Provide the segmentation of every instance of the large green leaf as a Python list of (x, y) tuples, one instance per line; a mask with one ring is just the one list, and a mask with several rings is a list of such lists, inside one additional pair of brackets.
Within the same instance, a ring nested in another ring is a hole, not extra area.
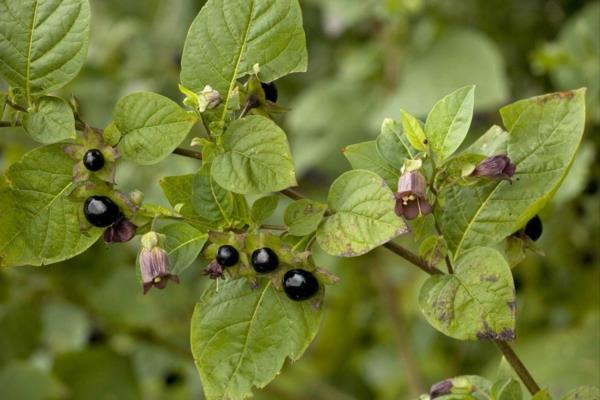
[(224, 188), (234, 193), (247, 194), (255, 194), (279, 191), (288, 187), (297, 185), (292, 158), (285, 133), (270, 119), (260, 116), (250, 116), (235, 121), (230, 125), (223, 137), (224, 153), (216, 157), (212, 165), (212, 175), (216, 182)]
[(346, 257), (353, 257), (363, 254), (403, 233), (408, 231), (407, 224), (394, 213), (395, 203), (394, 195), (382, 178), (375, 173), (365, 170), (353, 170), (343, 174), (333, 182), (328, 195), (328, 205), (333, 214), (327, 217), (319, 227), (317, 231), (317, 240), (320, 246), (331, 255)]
[(307, 199), (300, 199), (289, 204), (284, 213), (284, 221), (288, 228), (288, 234), (296, 236), (301, 236), (308, 235), (315, 232), (323, 217), (327, 209), (327, 205)]
[(210, 168), (211, 164), (204, 164), (198, 173), (194, 177), (192, 192), (192, 203), (197, 215), (211, 222), (223, 222), (228, 223), (234, 208), (234, 198), (232, 193), (224, 189), (215, 182), (211, 175)]
[(64, 151), (64, 145), (56, 144), (38, 148), (26, 154), (21, 160), (10, 167), (6, 174), (9, 185), (0, 191), (0, 209), (11, 211), (0, 213), (0, 257), (2, 266), (33, 265), (51, 264), (70, 258), (84, 251), (98, 239), (103, 230), (96, 228), (92, 228), (86, 232), (81, 232), (79, 219), (81, 204), (67, 197), (73, 188), (72, 179), (72, 170), (74, 162)]
[(321, 309), (315, 309), (312, 302), (295, 302), (290, 300), (281, 292), (275, 290), (269, 280), (260, 279), (257, 288), (253, 289), (249, 282), (244, 279), (226, 280), (217, 291), (215, 286), (211, 287), (196, 306), (191, 323), (191, 344), (195, 362), (199, 371), (205, 393), (207, 399), (243, 399), (249, 397), (253, 386), (260, 388), (269, 383), (280, 371), (287, 356), (296, 361), (302, 355), (315, 336), (321, 320)]
[(523, 226), (526, 222), (543, 208), (556, 192), (572, 163), (583, 133), (585, 116), (584, 89), (574, 91), (551, 94), (520, 101), (502, 109), (501, 113), (505, 127), (509, 130), (506, 152), (517, 167), (512, 183), (505, 181), (495, 181), (468, 187), (452, 187), (445, 193), (446, 199), (444, 207), (439, 216), (440, 224), (449, 247), (455, 257), (468, 248), (484, 244), (491, 245), (500, 241)]
[(167, 252), (171, 267), (171, 272), (175, 274), (179, 274), (190, 266), (198, 256), (204, 245), (208, 239), (208, 234), (197, 229), (185, 223), (173, 223), (161, 228), (160, 232), (166, 236), (165, 249)]
[(456, 262), (453, 274), (431, 276), (422, 286), (419, 297), (419, 305), (425, 317), (434, 328), (451, 337), (463, 340), (493, 339), (500, 340), (513, 340), (515, 336), (515, 312), (516, 308), (514, 288), (510, 267), (499, 252), (490, 248), (478, 247), (466, 253)]
[(76, 76), (84, 63), (87, 52), (90, 13), (88, 0), (0, 0), (0, 74), (14, 87), (20, 89), (30, 104), (32, 95), (40, 94), (61, 88)]
[(28, 112), (23, 115), (23, 127), (33, 139), (41, 143), (52, 143), (67, 139), (74, 139), (76, 136), (75, 121), (72, 109), (66, 101), (58, 97), (46, 96), (42, 96), (37, 102), (35, 111)]
[(173, 101), (163, 96), (149, 92), (139, 92), (127, 96), (118, 101), (114, 111), (114, 121), (117, 128), (122, 133), (122, 138), (118, 146), (120, 153), (125, 158), (144, 165), (157, 163), (169, 155), (185, 138), (197, 120), (195, 115), (188, 113)]
[(365, 169), (373, 172), (384, 178), (390, 188), (396, 188), (399, 175), (399, 170), (391, 165), (379, 154), (376, 141), (368, 141), (347, 146), (342, 151), (344, 155), (350, 163), (353, 169)]
[(225, 100), (224, 112), (226, 112), (230, 94), (237, 80), (252, 71), (254, 65), (259, 64), (261, 81), (272, 81), (289, 73), (305, 71), (307, 66), (307, 54), (300, 7), (297, 0), (210, 0), (202, 9), (190, 27), (184, 48), (182, 60), (181, 83), (192, 90), (198, 92), (208, 85), (219, 91)]
[(435, 104), (428, 116), (425, 125), (425, 133), (430, 147), (436, 160), (443, 161), (455, 152), (466, 137), (472, 119), (474, 104), (474, 86), (466, 86), (446, 96), (441, 100)]
[[(397, 174), (404, 165), (405, 161), (414, 157), (415, 151), (411, 147), (410, 143), (406, 135), (403, 131), (403, 126), (396, 121), (388, 118), (386, 118), (382, 124), (381, 129), (376, 141), (377, 150), (381, 158), (382, 158), (395, 168)], [(389, 187), (396, 187), (397, 181)]]

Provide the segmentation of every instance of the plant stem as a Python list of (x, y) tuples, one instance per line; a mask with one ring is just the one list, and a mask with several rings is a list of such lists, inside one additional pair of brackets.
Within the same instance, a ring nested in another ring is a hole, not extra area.
[(505, 358), (519, 377), (530, 393), (532, 395), (534, 395), (541, 390), (539, 386), (529, 372), (523, 363), (517, 355), (509, 344), (503, 341), (495, 340), (495, 343), (504, 356)]

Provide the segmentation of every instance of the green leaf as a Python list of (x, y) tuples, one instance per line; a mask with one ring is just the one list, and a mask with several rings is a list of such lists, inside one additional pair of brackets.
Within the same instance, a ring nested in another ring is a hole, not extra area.
[(428, 148), (428, 141), (422, 126), (421, 122), (409, 113), (401, 109), (401, 120), (404, 131), (408, 140), (412, 146), (416, 149), (420, 151), (426, 151)]
[(224, 189), (215, 182), (210, 173), (211, 164), (204, 164), (194, 178), (192, 192), (192, 203), (197, 215), (211, 222), (223, 222), (229, 225), (234, 206), (234, 201), (232, 193)]
[(396, 188), (399, 176), (399, 169), (392, 166), (385, 160), (379, 154), (376, 141), (368, 141), (347, 146), (342, 151), (344, 155), (351, 165), (353, 169), (365, 169), (373, 172), (384, 178), (390, 188)]
[(123, 157), (143, 165), (154, 164), (165, 158), (184, 140), (195, 123), (197, 119), (193, 114), (188, 113), (173, 101), (163, 96), (149, 92), (139, 92), (127, 96), (118, 101), (114, 111), (114, 123), (122, 135), (118, 148)]
[(289, 204), (284, 213), (284, 221), (288, 228), (288, 234), (296, 236), (303, 236), (308, 235), (316, 231), (327, 209), (327, 205), (307, 199), (300, 199)]
[(302, 15), (298, 0), (263, 1), (255, 0), (211, 0), (202, 9), (190, 27), (183, 50), (181, 80), (184, 86), (195, 92), (200, 92), (206, 84), (220, 92), (224, 99), (224, 116), (227, 111), (231, 93), (237, 80), (252, 71), (255, 64), (260, 66), (260, 77), (262, 81), (270, 82), (290, 73), (306, 71), (307, 61), (306, 41), (302, 25)]
[(197, 214), (193, 206), (192, 197), (196, 174), (187, 174), (189, 175), (171, 176), (165, 177), (159, 182), (164, 194), (172, 207), (180, 208), (179, 213), (187, 217), (197, 217)]
[(252, 220), (256, 223), (260, 223), (264, 221), (270, 217), (275, 211), (279, 202), (279, 197), (278, 193), (273, 195), (265, 196), (258, 199), (253, 203), (251, 210), (251, 214)]
[(523, 400), (522, 392), (520, 384), (517, 380), (510, 378), (505, 378), (497, 381), (492, 385), (491, 392), (492, 398), (496, 400)]
[(425, 131), (429, 145), (437, 161), (441, 162), (454, 153), (462, 143), (466, 136), (471, 123), (474, 105), (474, 86), (466, 86), (451, 93), (436, 103), (427, 118), (425, 125)]
[(280, 371), (287, 356), (294, 360), (299, 359), (315, 336), (321, 320), (321, 309), (315, 309), (310, 302), (295, 302), (290, 300), (281, 292), (275, 290), (269, 280), (260, 279), (257, 289), (253, 289), (246, 279), (226, 280), (217, 292), (214, 286), (207, 291), (195, 308), (191, 323), (191, 343), (193, 356), (200, 375), (205, 393), (206, 399), (243, 399), (249, 397), (253, 386), (261, 388), (270, 382)]
[(438, 262), (446, 256), (447, 252), (447, 247), (445, 242), (442, 236), (437, 235), (433, 235), (425, 239), (421, 244), (419, 248), (419, 256), (423, 259), (430, 265), (437, 265)]
[(69, 199), (68, 196), (73, 188), (72, 173), (74, 162), (64, 151), (64, 145), (56, 144), (38, 148), (26, 154), (21, 160), (10, 167), (6, 174), (9, 184), (7, 188), (0, 190), (0, 209), (12, 211), (0, 213), (0, 265), (5, 266), (30, 265), (42, 265), (54, 263), (71, 258), (87, 249), (100, 237), (102, 229), (92, 228), (86, 232), (81, 232), (79, 217), (82, 204)]
[(58, 97), (44, 96), (37, 100), (36, 110), (23, 114), (23, 127), (33, 139), (41, 143), (52, 143), (68, 139), (74, 139), (76, 136), (74, 115), (72, 109), (66, 101)]
[(278, 191), (296, 185), (296, 180), (292, 158), (285, 133), (270, 119), (260, 116), (249, 116), (232, 122), (223, 137), (224, 153), (215, 158), (212, 165), (212, 175), (216, 182), (224, 188), (234, 193), (247, 194), (257, 194)]
[(451, 337), (462, 340), (492, 339), (499, 340), (515, 340), (515, 310), (516, 306), (513, 280), (510, 268), (500, 253), (492, 248), (479, 247), (463, 254), (455, 264), (454, 273), (449, 275), (438, 275), (429, 277), (422, 287), (419, 296), (419, 305), (426, 319), (434, 328)]
[(584, 386), (573, 390), (566, 394), (561, 400), (596, 400), (600, 399), (600, 388), (593, 386)]
[[(388, 118), (383, 121), (380, 133), (376, 139), (377, 149), (381, 157), (394, 167), (398, 171), (404, 166), (405, 160), (412, 159), (414, 155), (409, 143), (404, 134), (401, 125), (394, 120)], [(390, 187), (396, 187), (394, 185)]]
[(30, 105), (32, 95), (42, 94), (59, 89), (72, 80), (78, 73), (85, 61), (88, 45), (90, 12), (88, 0), (0, 0), (0, 69), (0, 73), (12, 87), (20, 89)]
[(438, 216), (439, 221), (450, 250), (455, 258), (466, 249), (484, 244), (491, 245), (499, 242), (520, 228), (547, 204), (559, 187), (573, 160), (583, 134), (585, 115), (584, 89), (574, 91), (551, 94), (520, 101), (501, 109), (502, 118), (509, 134), (505, 152), (516, 165), (516, 173), (511, 183), (504, 181), (496, 181), (479, 184), (471, 187), (452, 187), (445, 194), (445, 208)]
[(197, 229), (186, 223), (173, 223), (162, 228), (158, 231), (166, 236), (165, 247), (171, 267), (172, 274), (179, 274), (189, 267), (199, 255), (204, 245), (208, 239), (208, 234)]
[(354, 257), (365, 253), (408, 231), (407, 227), (403, 220), (394, 213), (395, 201), (394, 195), (382, 178), (372, 172), (364, 170), (353, 170), (343, 174), (335, 180), (331, 186), (328, 196), (328, 202), (329, 208), (333, 214), (327, 217), (319, 227), (317, 231), (317, 240), (320, 246), (328, 253), (335, 256)]

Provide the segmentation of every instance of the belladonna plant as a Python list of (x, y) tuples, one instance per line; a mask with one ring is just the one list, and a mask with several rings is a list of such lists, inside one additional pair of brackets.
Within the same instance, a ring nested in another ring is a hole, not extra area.
[[(107, 243), (126, 242), (140, 236), (139, 273), (144, 295), (152, 288), (163, 289), (187, 268), (202, 268), (211, 280), (191, 316), (191, 350), (207, 400), (251, 397), (252, 389), (264, 387), (279, 374), (288, 357), (297, 361), (317, 334), (327, 303), (327, 287), (339, 280), (314, 255), (316, 248), (333, 257), (358, 257), (383, 247), (429, 275), (423, 282), (417, 299), (422, 318), (443, 335), (462, 341), (489, 341), (497, 347), (516, 375), (506, 374), (493, 382), (474, 375), (447, 377), (421, 398), (428, 399), (450, 395), (483, 398), (522, 398), (516, 376), (536, 399), (548, 398), (510, 345), (516, 336), (517, 303), (509, 244), (522, 248), (541, 231), (541, 224), (525, 224), (551, 200), (570, 168), (583, 135), (585, 116), (585, 88), (524, 99), (500, 109), (503, 127), (494, 126), (470, 145), (463, 144), (469, 131), (475, 99), (475, 86), (461, 87), (435, 103), (424, 122), (402, 110), (400, 121), (386, 119), (376, 139), (347, 146), (343, 152), (353, 168), (332, 181), (325, 202), (308, 199), (293, 187), (298, 185), (293, 157), (285, 132), (271, 116), (288, 111), (273, 82), (289, 74), (307, 70), (306, 42), (299, 0), (269, 1), (209, 0), (190, 26), (183, 49), (179, 90), (184, 98), (181, 103), (152, 92), (133, 92), (116, 101), (111, 122), (99, 129), (85, 121), (78, 103), (47, 95), (68, 85), (83, 65), (89, 38), (90, 9), (87, 0), (51, 1), (9, 1), (11, 12), (0, 1), (0, 74), (11, 88), (2, 94), (9, 111), (2, 127), (19, 127), (41, 144), (10, 166), (0, 186), (0, 266), (47, 265), (74, 258), (103, 237)], [(147, 203), (139, 191), (126, 196), (115, 188), (121, 159), (135, 165), (154, 166), (174, 154), (197, 161), (194, 169), (159, 181), (169, 206)], [(288, 197), (280, 224), (273, 223), (281, 196)], [(417, 252), (395, 242), (400, 235), (410, 235)], [(47, 12), (46, 21), (66, 21), (70, 23), (34, 23), (38, 12)], [(390, 286), (390, 278), (378, 275), (378, 291)], [(393, 291), (385, 291), (393, 308), (398, 302)], [(183, 147), (191, 133), (195, 149)], [(341, 265), (337, 270), (343, 280), (347, 272)], [(181, 289), (170, 284), (165, 295)], [(109, 246), (107, 251), (120, 251), (119, 246)], [(374, 270), (365, 262), (365, 274)]]

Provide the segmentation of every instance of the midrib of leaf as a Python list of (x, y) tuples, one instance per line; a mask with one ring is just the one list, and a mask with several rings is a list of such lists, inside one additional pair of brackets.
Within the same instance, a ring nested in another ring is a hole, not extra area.
[(33, 42), (33, 36), (35, 24), (37, 16), (38, 0), (35, 0), (34, 4), (34, 8), (29, 32), (29, 36), (27, 53), (26, 64), (26, 92), (27, 102), (29, 106), (31, 106), (30, 89), (30, 82), (31, 60), (31, 54)]
[(225, 99), (223, 111), (221, 118), (222, 121), (224, 121), (226, 117), (228, 109), (228, 105), (233, 87), (237, 79), (238, 72), (242, 57), (244, 53), (247, 44), (247, 40), (251, 25), (252, 21), (252, 17), (254, 12), (255, 0), (251, 0), (251, 6), (247, 24), (244, 33), (237, 59), (235, 67), (233, 71), (226, 97)]
[[(69, 188), (74, 184), (71, 182), (66, 186), (55, 196), (52, 199), (49, 203), (38, 211), (31, 219), (32, 221), (36, 219), (41, 213), (47, 209), (49, 209), (56, 200)], [(1, 248), (0, 247), (0, 252), (1, 252), (10, 244), (22, 233), (25, 228), (25, 225), (22, 225), (21, 227), (5, 245)], [(13, 189), (8, 189), (11, 190)]]
[(271, 286), (271, 280), (267, 281), (264, 289), (256, 304), (251, 318), (248, 322), (248, 328), (246, 332), (244, 344), (242, 349), (238, 363), (235, 368), (230, 377), (227, 384), (226, 391), (229, 387), (231, 381), (239, 369), (244, 359), (247, 349), (248, 345), (248, 341), (250, 334), (251, 329), (254, 321), (262, 303), (265, 295)]
[(459, 106), (457, 111), (452, 119), (451, 123), (442, 142), (442, 145), (440, 150), (443, 151), (446, 147), (446, 143), (454, 125), (455, 125), (458, 116), (466, 99), (466, 95), (462, 100)]

